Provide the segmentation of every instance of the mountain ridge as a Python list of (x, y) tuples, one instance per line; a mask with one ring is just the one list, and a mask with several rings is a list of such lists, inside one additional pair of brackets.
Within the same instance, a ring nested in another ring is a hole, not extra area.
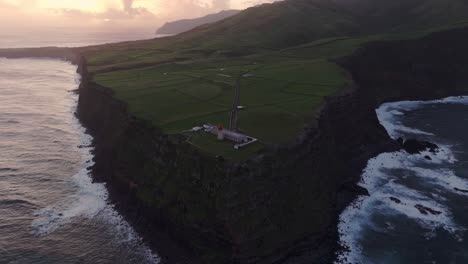
[(185, 40), (192, 39), (196, 41), (205, 41), (214, 46), (234, 42), (244, 45), (256, 45), (281, 48), (297, 45), (323, 38), (348, 36), (418, 30), (457, 22), (467, 18), (468, 10), (468, 3), (460, 0), (445, 1), (441, 0), (410, 0), (406, 1), (368, 0), (287, 0), (279, 2), (252, 7), (224, 20), (213, 24), (202, 26), (194, 30), (182, 34), (181, 38)]
[(174, 35), (182, 33), (193, 29), (199, 26), (206, 24), (217, 22), (239, 13), (241, 10), (224, 10), (217, 13), (210, 14), (205, 16), (191, 19), (184, 19), (168, 22), (166, 23), (156, 31), (156, 34), (167, 35)]

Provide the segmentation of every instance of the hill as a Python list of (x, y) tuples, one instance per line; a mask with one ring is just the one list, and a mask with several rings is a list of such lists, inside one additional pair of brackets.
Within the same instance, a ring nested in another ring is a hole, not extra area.
[[(467, 31), (455, 31), (447, 35), (436, 35), (440, 42), (425, 36), (434, 31), (455, 27), (467, 27), (467, 3), (459, 0), (287, 0), (273, 4), (251, 8), (222, 21), (202, 26), (180, 35), (158, 39), (97, 46), (77, 49), (86, 58), (79, 105), (80, 120), (94, 131), (96, 140), (96, 165), (94, 172), (116, 189), (119, 204), (126, 207), (140, 225), (143, 215), (149, 218), (144, 234), (159, 227), (159, 222), (206, 263), (282, 263), (288, 258), (296, 256), (303, 259), (287, 263), (331, 263), (333, 249), (336, 245), (337, 214), (360, 192), (367, 193), (355, 185), (368, 159), (383, 151), (394, 151), (380, 147), (395, 147), (375, 117), (374, 107), (382, 100), (413, 91), (419, 94), (427, 88), (435, 95), (446, 94), (450, 91), (447, 84), (438, 85), (439, 90), (434, 89), (438, 69), (444, 70), (449, 81), (454, 76), (466, 76), (465, 72), (456, 70), (466, 64), (457, 58), (465, 43), (456, 41)], [(213, 136), (198, 132), (187, 132), (190, 128), (206, 123), (227, 124), (237, 84), (240, 78), (240, 102), (245, 108), (239, 113), (239, 129), (259, 139), (259, 143), (238, 151), (229, 142), (220, 142)], [(345, 89), (353, 83), (348, 72), (335, 62), (354, 53), (364, 55), (355, 68), (366, 88), (359, 93)], [(364, 48), (369, 42), (395, 41), (379, 48), (379, 53), (387, 56), (366, 56)], [(423, 39), (408, 42), (402, 39)]]
[[(341, 56), (348, 55), (368, 41), (396, 38), (401, 39), (423, 35), (428, 31), (421, 30), (453, 25), (465, 19), (468, 13), (467, 2), (456, 0), (412, 0), (398, 1), (376, 0), (288, 0), (250, 8), (222, 21), (201, 26), (193, 30), (176, 36), (159, 39), (89, 47), (84, 50), (94, 82), (113, 89), (117, 98), (129, 104), (131, 110), (137, 117), (147, 120), (168, 134), (175, 134), (206, 122), (227, 124), (237, 77), (249, 72), (248, 76), (241, 81), (242, 89), (241, 103), (249, 108), (241, 112), (240, 126), (244, 131), (257, 138), (265, 145), (278, 144), (290, 141), (305, 124), (310, 124), (325, 98), (338, 92), (347, 84), (344, 73), (330, 60)], [(194, 138), (193, 144), (207, 153), (229, 157), (248, 157), (262, 145), (240, 154), (228, 145), (211, 144), (204, 138)], [(277, 129), (278, 121), (284, 125)]]
[(217, 22), (221, 20), (225, 19), (239, 13), (239, 10), (227, 10), (217, 13), (208, 15), (203, 17), (192, 19), (184, 19), (166, 23), (160, 28), (156, 32), (156, 34), (167, 35), (174, 35), (182, 33), (193, 29), (199, 26), (206, 24)]
[(281, 2), (249, 8), (243, 12), (213, 25), (202, 27), (185, 35), (185, 39), (192, 39), (196, 41), (203, 41), (212, 46), (222, 45), (233, 42), (245, 46), (259, 46), (278, 48), (282, 48), (329, 37), (350, 36), (390, 32), (412, 31), (456, 22), (466, 19), (468, 12), (468, 2), (460, 0), (410, 0), (404, 1), (370, 0), (287, 0)]

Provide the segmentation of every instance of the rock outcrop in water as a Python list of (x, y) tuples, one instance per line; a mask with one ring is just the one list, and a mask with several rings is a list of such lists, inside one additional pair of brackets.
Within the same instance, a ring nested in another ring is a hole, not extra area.
[(433, 215), (439, 215), (443, 213), (441, 212), (428, 207), (418, 204), (414, 206), (416, 207), (414, 208), (418, 209), (419, 212), (424, 215), (432, 214)]
[[(409, 139), (405, 141), (399, 139), (397, 142), (400, 143), (403, 149), (410, 154), (420, 154), (424, 151), (428, 151), (432, 153), (436, 153), (439, 148), (437, 145), (426, 141), (421, 141), (414, 139)], [(427, 155), (426, 158), (428, 157)]]
[(401, 204), (402, 203), (400, 199), (394, 197), (390, 197), (390, 200), (398, 204)]

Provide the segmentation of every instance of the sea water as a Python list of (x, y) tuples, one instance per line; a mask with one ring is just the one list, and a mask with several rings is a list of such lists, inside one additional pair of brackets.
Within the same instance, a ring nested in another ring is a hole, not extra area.
[[(370, 197), (360, 197), (341, 214), (339, 227), (340, 242), (344, 248), (340, 253), (336, 263), (406, 263), (410, 264), (417, 263), (468, 263), (468, 243), (467, 239), (468, 219), (468, 97), (451, 97), (435, 101), (403, 102), (387, 103), (379, 107), (376, 111), (380, 121), (392, 138), (412, 138), (429, 141), (437, 144), (440, 148), (435, 154), (428, 151), (421, 154), (411, 155), (403, 151), (382, 154), (370, 160), (362, 175), (361, 185), (369, 190)], [(430, 208), (433, 212), (419, 210), (419, 208)]]
[(108, 200), (108, 194), (104, 185), (92, 182), (88, 168), (93, 164), (90, 144), (92, 140), (75, 116), (78, 95), (72, 91), (79, 86), (80, 76), (76, 73), (77, 67), (67, 62), (55, 60), (33, 59), (8, 59), (0, 58), (0, 263), (38, 264), (95, 263), (159, 263), (158, 256), (145, 245), (130, 226), (117, 212)]

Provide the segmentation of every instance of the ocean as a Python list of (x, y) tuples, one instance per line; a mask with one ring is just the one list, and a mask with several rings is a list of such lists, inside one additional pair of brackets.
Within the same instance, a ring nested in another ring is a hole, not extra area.
[(340, 241), (343, 249), (335, 263), (371, 263), (386, 264), (401, 263), (456, 264), (468, 263), (468, 102), (468, 97), (453, 97), (435, 101), (403, 102), (387, 103), (379, 107), (376, 111), (378, 118), (392, 138), (417, 139), (431, 142), (439, 145), (439, 151), (432, 153), (428, 151), (421, 154), (411, 155), (403, 151), (392, 153), (384, 153), (370, 160), (362, 175), (361, 186), (369, 189), (370, 197), (360, 197), (341, 214), (339, 227)]
[(4, 28), (0, 30), (0, 48), (15, 48), (56, 46), (61, 47), (76, 47), (118, 42), (127, 41), (148, 39), (165, 36), (163, 35), (155, 35), (153, 29), (146, 29), (138, 30), (132, 29), (116, 31), (110, 31), (103, 29), (98, 29), (88, 30), (82, 29), (62, 28), (59, 27), (55, 28), (42, 28), (39, 33), (36, 29), (14, 29), (9, 30)]
[[(72, 91), (78, 88), (80, 76), (76, 73), (77, 67), (67, 62), (47, 59), (10, 59), (0, 58), (0, 263), (36, 264), (97, 263), (159, 263), (159, 257), (147, 247), (131, 227), (118, 213), (108, 201), (108, 194), (104, 184), (92, 182), (88, 168), (93, 164), (90, 144), (92, 139), (85, 131), (74, 115), (77, 105), (78, 95)], [(47, 40), (27, 41), (34, 37), (28, 36), (0, 38), (0, 47), (21, 47), (42, 46), (48, 44), (55, 46), (79, 46), (83, 44), (95, 44), (121, 41), (130, 37), (104, 35), (86, 38), (68, 38), (67, 33), (54, 37), (49, 36)]]

